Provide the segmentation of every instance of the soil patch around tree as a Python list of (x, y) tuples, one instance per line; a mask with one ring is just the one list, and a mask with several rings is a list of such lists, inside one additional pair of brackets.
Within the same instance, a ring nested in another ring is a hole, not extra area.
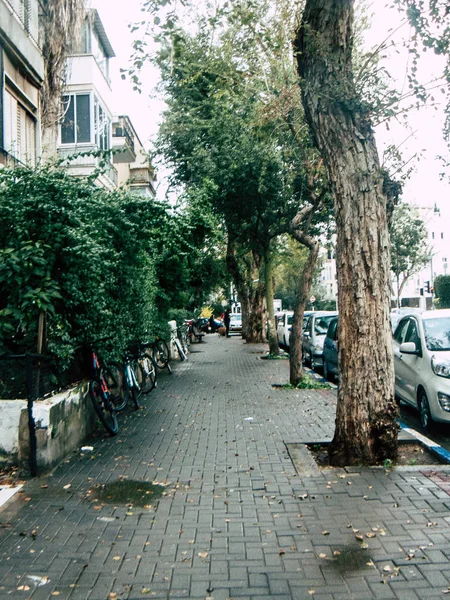
[[(424, 446), (415, 440), (410, 442), (400, 442), (398, 449), (398, 458), (394, 461), (386, 460), (378, 465), (388, 468), (399, 466), (443, 465), (441, 460)], [(319, 468), (330, 468), (328, 452), (329, 444), (306, 444), (311, 455)]]

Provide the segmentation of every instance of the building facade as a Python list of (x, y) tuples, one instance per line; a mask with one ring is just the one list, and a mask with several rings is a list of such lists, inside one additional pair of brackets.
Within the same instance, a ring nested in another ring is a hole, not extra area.
[(94, 155), (98, 151), (107, 151), (111, 149), (112, 101), (113, 100), (110, 75), (110, 60), (115, 54), (96, 10), (88, 10), (82, 29), (81, 38), (75, 46), (74, 53), (67, 58), (67, 77), (64, 95), (62, 99), (62, 115), (60, 124), (57, 149), (59, 157), (67, 159), (67, 167), (71, 175), (88, 176), (103, 163), (102, 173), (98, 177), (98, 184), (113, 190), (118, 184), (117, 171), (108, 155)]
[(118, 185), (126, 187), (131, 191), (147, 197), (155, 198), (155, 189), (156, 177), (148, 154), (145, 150), (128, 116), (121, 115), (113, 119), (112, 130), (112, 138), (113, 160), (118, 173)]
[(35, 165), (40, 153), (39, 96), (44, 74), (44, 62), (39, 46), (39, 11), (38, 0), (0, 0), (0, 165), (13, 166), (22, 164)]

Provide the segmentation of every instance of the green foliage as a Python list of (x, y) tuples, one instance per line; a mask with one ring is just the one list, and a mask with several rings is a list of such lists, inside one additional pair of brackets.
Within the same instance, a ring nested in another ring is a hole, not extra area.
[(103, 336), (110, 336), (119, 350), (131, 339), (151, 328), (155, 319), (154, 301), (157, 288), (155, 264), (161, 259), (157, 248), (167, 236), (163, 223), (155, 217), (167, 214), (166, 208), (122, 192), (109, 193), (84, 180), (71, 178), (61, 169), (44, 167), (35, 171), (25, 168), (0, 170), (0, 315), (0, 351), (24, 352), (36, 350), (38, 316), (41, 312), (46, 314), (48, 347), (62, 366), (67, 366), (77, 346)]
[(438, 301), (438, 308), (450, 308), (450, 275), (440, 275), (435, 278), (434, 283), (434, 292), (436, 297)]
[(297, 385), (287, 384), (281, 386), (286, 389), (331, 389), (331, 386), (327, 383), (323, 383), (317, 379), (314, 378), (307, 374), (304, 374), (301, 380)]
[(407, 281), (415, 274), (421, 271), (423, 267), (427, 265), (431, 259), (432, 253), (427, 242), (428, 236), (425, 224), (414, 209), (409, 205), (405, 203), (399, 203), (394, 210), (390, 229), (391, 251), (391, 269), (397, 282), (398, 294), (398, 298), (400, 299), (402, 291)]

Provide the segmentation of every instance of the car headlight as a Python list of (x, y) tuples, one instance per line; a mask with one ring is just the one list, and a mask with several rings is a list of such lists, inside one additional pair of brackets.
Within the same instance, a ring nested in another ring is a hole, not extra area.
[(450, 412), (450, 397), (449, 395), (438, 392), (438, 400), (440, 405), (443, 411)]
[(434, 373), (439, 376), (447, 378), (450, 378), (450, 360), (438, 359), (433, 355), (431, 359), (431, 366)]

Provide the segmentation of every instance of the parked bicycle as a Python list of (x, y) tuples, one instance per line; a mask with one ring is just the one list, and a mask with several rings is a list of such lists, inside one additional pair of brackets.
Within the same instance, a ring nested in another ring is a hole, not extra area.
[(173, 373), (169, 363), (170, 359), (170, 350), (168, 345), (166, 341), (160, 337), (156, 337), (154, 341), (150, 343), (153, 358), (158, 369), (162, 370), (163, 369), (168, 368), (169, 373)]
[(113, 436), (118, 433), (118, 424), (116, 412), (127, 403), (127, 398), (124, 393), (124, 375), (120, 368), (116, 365), (107, 365), (103, 364), (94, 348), (91, 348), (91, 355), (92, 377), (89, 383), (89, 394), (95, 411), (102, 424), (108, 433)]
[(182, 361), (187, 360), (187, 337), (186, 333), (180, 327), (176, 326), (175, 321), (172, 321), (173, 325), (171, 328), (171, 342), (179, 356)]
[(156, 363), (151, 353), (152, 343), (144, 342), (134, 342), (131, 346), (126, 356), (125, 367), (125, 378), (127, 386), (130, 391), (130, 395), (136, 408), (139, 408), (139, 399), (143, 394), (146, 395), (157, 385), (157, 370)]

